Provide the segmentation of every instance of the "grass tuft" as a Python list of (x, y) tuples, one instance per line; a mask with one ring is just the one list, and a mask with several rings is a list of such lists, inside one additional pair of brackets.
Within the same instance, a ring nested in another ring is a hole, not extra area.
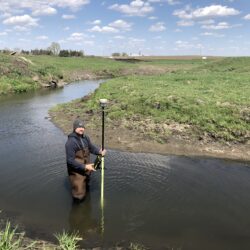
[(146, 247), (141, 244), (135, 243), (130, 243), (129, 248), (129, 250), (145, 250), (148, 248), (144, 248)]
[(56, 234), (55, 236), (57, 239), (59, 243), (59, 249), (64, 250), (73, 250), (77, 249), (78, 245), (77, 245), (80, 240), (81, 242), (82, 238), (76, 233), (71, 233), (73, 234), (66, 233), (64, 230), (64, 232), (60, 234)]

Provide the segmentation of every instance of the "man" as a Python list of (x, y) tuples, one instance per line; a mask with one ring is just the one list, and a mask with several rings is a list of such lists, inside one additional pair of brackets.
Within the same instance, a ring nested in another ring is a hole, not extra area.
[(86, 194), (86, 186), (90, 175), (92, 171), (95, 171), (93, 163), (90, 163), (90, 153), (96, 155), (100, 155), (104, 156), (107, 151), (96, 147), (95, 145), (91, 143), (90, 138), (84, 134), (85, 128), (83, 121), (76, 119), (73, 124), (73, 132), (68, 135), (68, 139), (65, 145), (66, 151), (66, 157), (68, 173), (71, 184), (72, 190), (72, 196), (75, 201), (82, 201)]

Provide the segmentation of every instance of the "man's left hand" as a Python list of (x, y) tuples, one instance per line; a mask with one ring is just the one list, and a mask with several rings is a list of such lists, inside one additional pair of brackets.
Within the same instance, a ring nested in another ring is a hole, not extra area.
[(100, 150), (99, 153), (103, 156), (105, 156), (106, 152), (106, 149), (102, 150)]

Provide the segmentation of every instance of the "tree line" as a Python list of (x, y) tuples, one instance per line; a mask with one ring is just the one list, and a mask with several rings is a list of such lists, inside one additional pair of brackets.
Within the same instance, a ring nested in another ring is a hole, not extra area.
[(52, 56), (69, 57), (83, 57), (84, 55), (84, 51), (82, 50), (79, 51), (75, 50), (61, 50), (59, 43), (54, 42), (46, 49), (38, 49), (26, 50), (14, 49), (14, 51), (7, 49), (0, 50), (0, 53), (8, 54), (12, 54), (19, 53), (26, 55), (48, 55)]

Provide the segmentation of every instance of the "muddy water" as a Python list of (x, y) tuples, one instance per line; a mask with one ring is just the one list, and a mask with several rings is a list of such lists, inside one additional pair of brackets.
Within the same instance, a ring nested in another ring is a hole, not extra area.
[[(85, 240), (81, 243), (84, 247), (97, 246), (111, 246), (118, 245), (125, 246), (130, 242), (140, 243), (152, 249), (250, 249), (250, 167), (248, 163), (243, 163), (223, 160), (169, 156), (164, 156), (153, 154), (135, 154), (110, 150), (105, 161), (105, 204), (103, 215), (100, 206), (100, 172), (94, 173), (90, 183), (90, 192), (85, 202), (77, 206), (72, 204), (66, 172), (64, 151), (65, 135), (46, 118), (48, 109), (55, 104), (68, 101), (87, 94), (98, 86), (99, 82), (86, 81), (67, 86), (63, 89), (50, 92), (22, 95), (12, 98), (1, 98), (0, 106), (0, 208), (14, 221), (24, 228), (29, 236), (47, 239), (53, 239), (53, 234), (65, 230), (73, 231), (78, 230)], [(105, 231), (101, 233), (101, 223)]]

